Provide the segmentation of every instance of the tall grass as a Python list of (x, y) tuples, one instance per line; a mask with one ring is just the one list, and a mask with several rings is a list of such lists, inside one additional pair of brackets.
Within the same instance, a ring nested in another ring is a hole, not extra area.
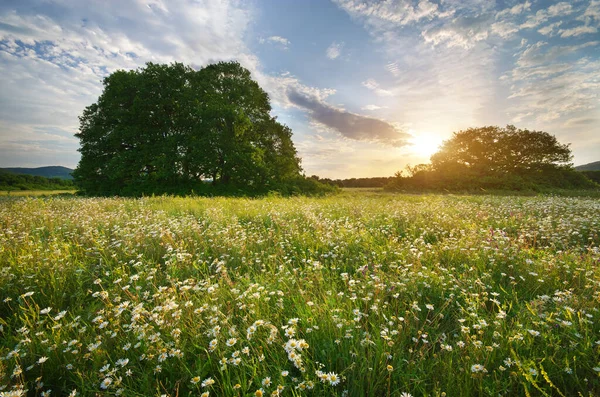
[(600, 201), (587, 198), (393, 195), (368, 192), (321, 198), (280, 198), (248, 199), (155, 197), (139, 199), (23, 198), (0, 200), (0, 395), (76, 395), (178, 396), (345, 395), (353, 396), (600, 395), (600, 249)]

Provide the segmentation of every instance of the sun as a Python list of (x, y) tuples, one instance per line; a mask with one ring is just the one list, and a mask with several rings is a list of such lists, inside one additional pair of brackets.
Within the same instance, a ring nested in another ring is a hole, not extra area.
[(428, 159), (432, 155), (438, 151), (441, 144), (441, 138), (435, 134), (431, 133), (419, 133), (411, 131), (412, 137), (409, 141), (410, 143), (409, 150), (415, 154)]

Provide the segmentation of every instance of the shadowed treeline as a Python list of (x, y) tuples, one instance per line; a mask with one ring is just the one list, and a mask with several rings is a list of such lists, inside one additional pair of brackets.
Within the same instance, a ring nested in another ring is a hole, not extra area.
[(34, 190), (65, 190), (76, 189), (72, 181), (60, 178), (48, 178), (40, 176), (36, 176), (23, 174), (14, 174), (0, 170), (0, 191), (11, 191)]

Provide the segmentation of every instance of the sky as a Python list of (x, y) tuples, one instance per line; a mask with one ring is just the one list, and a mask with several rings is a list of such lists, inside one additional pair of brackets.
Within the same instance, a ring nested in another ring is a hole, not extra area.
[(274, 117), (291, 127), (305, 174), (333, 178), (389, 176), (409, 165), (424, 163), (453, 132), (472, 127), (512, 124), (519, 128), (550, 132), (562, 143), (570, 143), (576, 165), (600, 160), (600, 0), (549, 1), (475, 0), (108, 0), (1, 0), (0, 11), (0, 167), (60, 165), (75, 168), (78, 162), (78, 117), (85, 107), (95, 102), (102, 91), (102, 79), (117, 70), (143, 67), (146, 62), (181, 62), (196, 68), (220, 61), (238, 60), (270, 96)]

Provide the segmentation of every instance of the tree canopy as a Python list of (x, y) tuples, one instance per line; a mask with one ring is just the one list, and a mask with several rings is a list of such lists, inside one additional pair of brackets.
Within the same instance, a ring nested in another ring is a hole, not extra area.
[(478, 189), (482, 188), (519, 190), (546, 187), (570, 188), (575, 187), (589, 187), (591, 182), (572, 169), (572, 155), (568, 144), (562, 144), (552, 135), (546, 132), (521, 129), (509, 125), (504, 128), (493, 126), (473, 128), (453, 133), (452, 137), (444, 142), (438, 152), (431, 156), (431, 164), (420, 164), (406, 169), (408, 175), (398, 173), (390, 185), (392, 188), (461, 190)]
[(487, 173), (528, 171), (560, 166), (571, 165), (572, 156), (568, 144), (560, 144), (555, 137), (546, 132), (519, 129), (509, 124), (506, 128), (491, 126), (479, 128), (470, 128), (464, 131), (454, 132), (451, 138), (445, 141), (439, 151), (431, 157), (432, 168), (440, 170), (446, 168), (467, 168)]
[(221, 62), (196, 70), (177, 62), (169, 65), (148, 63), (144, 68), (129, 71), (119, 70), (104, 79), (104, 89), (97, 102), (87, 107), (80, 118), (79, 132), (81, 159), (74, 175), (76, 183), (88, 194), (115, 194), (188, 193), (195, 189), (200, 191), (209, 179), (213, 186), (254, 191), (276, 190), (282, 184), (300, 176), (300, 160), (291, 139), (292, 131), (270, 115), (271, 108), (268, 95), (252, 78), (249, 71), (236, 62)]

